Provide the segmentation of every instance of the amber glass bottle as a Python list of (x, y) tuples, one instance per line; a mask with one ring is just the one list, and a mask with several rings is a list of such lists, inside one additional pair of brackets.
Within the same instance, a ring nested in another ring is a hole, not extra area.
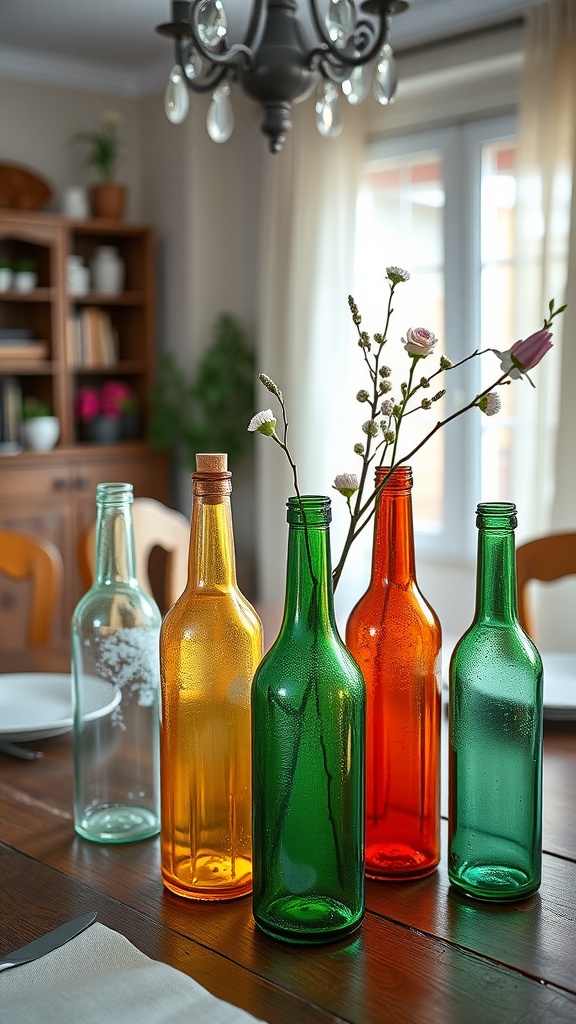
[(226, 455), (196, 455), (197, 471), (192, 475), (193, 503), (187, 588), (166, 616), (161, 631), (160, 651), (162, 694), (161, 748), (162, 872), (165, 887), (181, 896), (203, 899), (228, 899), (248, 893), (252, 887), (251, 828), (251, 747), (250, 692), (253, 675), (262, 655), (262, 627), (257, 614), (237, 588), (230, 499), (231, 481)]
[[(379, 495), (376, 512), (371, 580), (368, 589), (353, 610), (347, 623), (346, 644), (364, 674), (367, 692), (366, 792), (366, 874), (373, 879), (406, 879), (422, 877), (437, 867), (440, 853), (440, 811), (439, 804), (441, 673), (441, 628), (436, 615), (422, 595), (416, 582), (411, 498), (412, 474), (410, 466), (400, 466), (395, 469)], [(376, 484), (381, 484), (389, 470), (380, 467), (376, 472)]]

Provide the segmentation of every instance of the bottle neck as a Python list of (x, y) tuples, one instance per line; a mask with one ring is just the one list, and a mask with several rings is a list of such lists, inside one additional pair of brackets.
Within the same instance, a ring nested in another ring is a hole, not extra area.
[[(322, 500), (303, 497), (307, 521), (306, 529), (303, 522), (289, 522), (286, 592), (283, 627), (301, 623), (305, 628), (318, 627), (330, 631), (335, 630), (329, 528), (329, 512), (316, 515), (315, 509), (311, 513), (305, 503)], [(291, 505), (297, 500), (291, 498), (289, 502), (289, 517), (299, 512)], [(329, 499), (323, 499), (326, 503), (329, 511)]]
[(98, 505), (96, 532), (96, 585), (105, 585), (120, 583), (128, 585), (136, 582), (134, 542), (130, 501)]
[(230, 496), (224, 494), (209, 496), (195, 493), (192, 514), (189, 553), (187, 590), (203, 594), (218, 593), (236, 588), (236, 570)]
[[(372, 563), (372, 583), (390, 582), (405, 583), (415, 579), (415, 560), (411, 490), (412, 484), (412, 475), (410, 467), (401, 466), (396, 468), (384, 485), (377, 500)], [(382, 483), (390, 470), (380, 467), (376, 472), (376, 486)]]
[[(513, 506), (502, 503), (497, 505), (479, 505), (477, 524), (479, 528), (476, 600), (476, 619), (514, 623), (517, 618), (516, 574), (514, 529), (516, 524), (515, 513), (509, 511)], [(503, 513), (486, 512), (485, 509), (504, 509)]]

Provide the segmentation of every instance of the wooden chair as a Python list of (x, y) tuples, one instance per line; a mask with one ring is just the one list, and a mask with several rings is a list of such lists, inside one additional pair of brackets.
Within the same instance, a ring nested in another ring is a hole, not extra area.
[(567, 575), (576, 574), (576, 533), (560, 533), (541, 537), (519, 546), (516, 550), (518, 606), (520, 624), (533, 640), (535, 636), (534, 618), (527, 598), (527, 585), (530, 580), (537, 580), (547, 582), (555, 580)]
[(35, 535), (8, 530), (0, 529), (0, 573), (14, 580), (30, 579), (32, 583), (32, 595), (27, 632), (27, 643), (32, 646), (47, 645), (50, 641), (54, 615), (62, 587), (63, 571), (62, 557), (57, 547), (50, 541)]
[[(155, 594), (149, 575), (150, 557), (153, 550), (159, 546), (166, 554), (166, 565), (162, 593), (156, 595), (162, 611), (168, 610), (183, 592), (187, 581), (188, 555), (190, 524), (185, 515), (149, 498), (136, 498), (132, 505), (137, 578), (140, 585), (148, 594)], [(86, 587), (91, 586), (94, 575), (95, 551), (95, 522), (81, 536), (78, 554), (80, 568)]]

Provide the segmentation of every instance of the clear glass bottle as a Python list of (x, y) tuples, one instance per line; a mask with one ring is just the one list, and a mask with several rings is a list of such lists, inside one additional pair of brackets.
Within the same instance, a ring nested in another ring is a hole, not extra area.
[(450, 669), (449, 809), (449, 848), (448, 871), (451, 883), (466, 894), (485, 900), (508, 901), (527, 897), (537, 890), (541, 882), (542, 662), (537, 650), (518, 622), (517, 613), (514, 531), (516, 524), (516, 507), (510, 503), (482, 503), (477, 508), (478, 550), (475, 620), (454, 649)]
[(141, 589), (135, 577), (135, 562), (131, 507), (134, 489), (130, 483), (102, 483), (97, 486), (96, 562), (94, 583), (75, 608), (71, 627), (74, 710), (74, 815), (76, 832), (84, 838), (103, 843), (124, 843), (157, 835), (160, 823), (159, 748), (159, 636), (161, 617), (156, 602)]
[(289, 528), (285, 609), (279, 636), (257, 670), (253, 686), (253, 827), (254, 873), (253, 913), (258, 926), (269, 935), (289, 943), (324, 943), (347, 937), (361, 925), (364, 912), (364, 768), (365, 687), (360, 671), (340, 639), (334, 619), (329, 541), (330, 499), (310, 496), (288, 499)]
[[(399, 466), (393, 471), (377, 499), (371, 578), (368, 589), (351, 613), (346, 626), (346, 645), (362, 670), (367, 692), (366, 797), (366, 872), (369, 878), (398, 880), (423, 877), (434, 870), (440, 858), (441, 627), (438, 618), (421, 593), (416, 580), (411, 491), (412, 473), (410, 466)], [(383, 483), (389, 470), (381, 466), (376, 472), (376, 485)]]
[(192, 474), (193, 504), (186, 590), (165, 617), (161, 633), (162, 716), (161, 735), (162, 821), (161, 857), (164, 886), (182, 897), (217, 900), (242, 896), (252, 889), (250, 738), (250, 690), (254, 672), (262, 656), (262, 627), (256, 612), (237, 588), (230, 496), (231, 478), (225, 454), (200, 454), (196, 456), (197, 471)]

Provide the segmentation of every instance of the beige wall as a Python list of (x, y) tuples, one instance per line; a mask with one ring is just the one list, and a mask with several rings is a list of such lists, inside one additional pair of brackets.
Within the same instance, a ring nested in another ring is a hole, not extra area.
[[(211, 342), (214, 321), (221, 312), (230, 312), (239, 318), (250, 338), (254, 339), (258, 245), (260, 172), (266, 153), (264, 140), (259, 131), (257, 108), (234, 89), (233, 101), (237, 128), (226, 145), (214, 145), (206, 134), (205, 120), (209, 97), (193, 97), (187, 122), (176, 128), (165, 117), (162, 95), (140, 100), (102, 95), (79, 90), (0, 79), (0, 161), (23, 164), (49, 180), (54, 195), (47, 209), (60, 212), (66, 185), (88, 185), (96, 176), (83, 163), (85, 149), (69, 142), (75, 131), (96, 129), (101, 112), (112, 109), (122, 114), (123, 155), (118, 175), (129, 187), (128, 220), (149, 223), (156, 229), (157, 241), (158, 323), (159, 348), (175, 351), (187, 371), (193, 371), (204, 348)], [(237, 546), (242, 564), (248, 564), (254, 550), (253, 470), (248, 459), (235, 479), (234, 503)], [(174, 502), (187, 512), (190, 502), (189, 473), (175, 472)]]

